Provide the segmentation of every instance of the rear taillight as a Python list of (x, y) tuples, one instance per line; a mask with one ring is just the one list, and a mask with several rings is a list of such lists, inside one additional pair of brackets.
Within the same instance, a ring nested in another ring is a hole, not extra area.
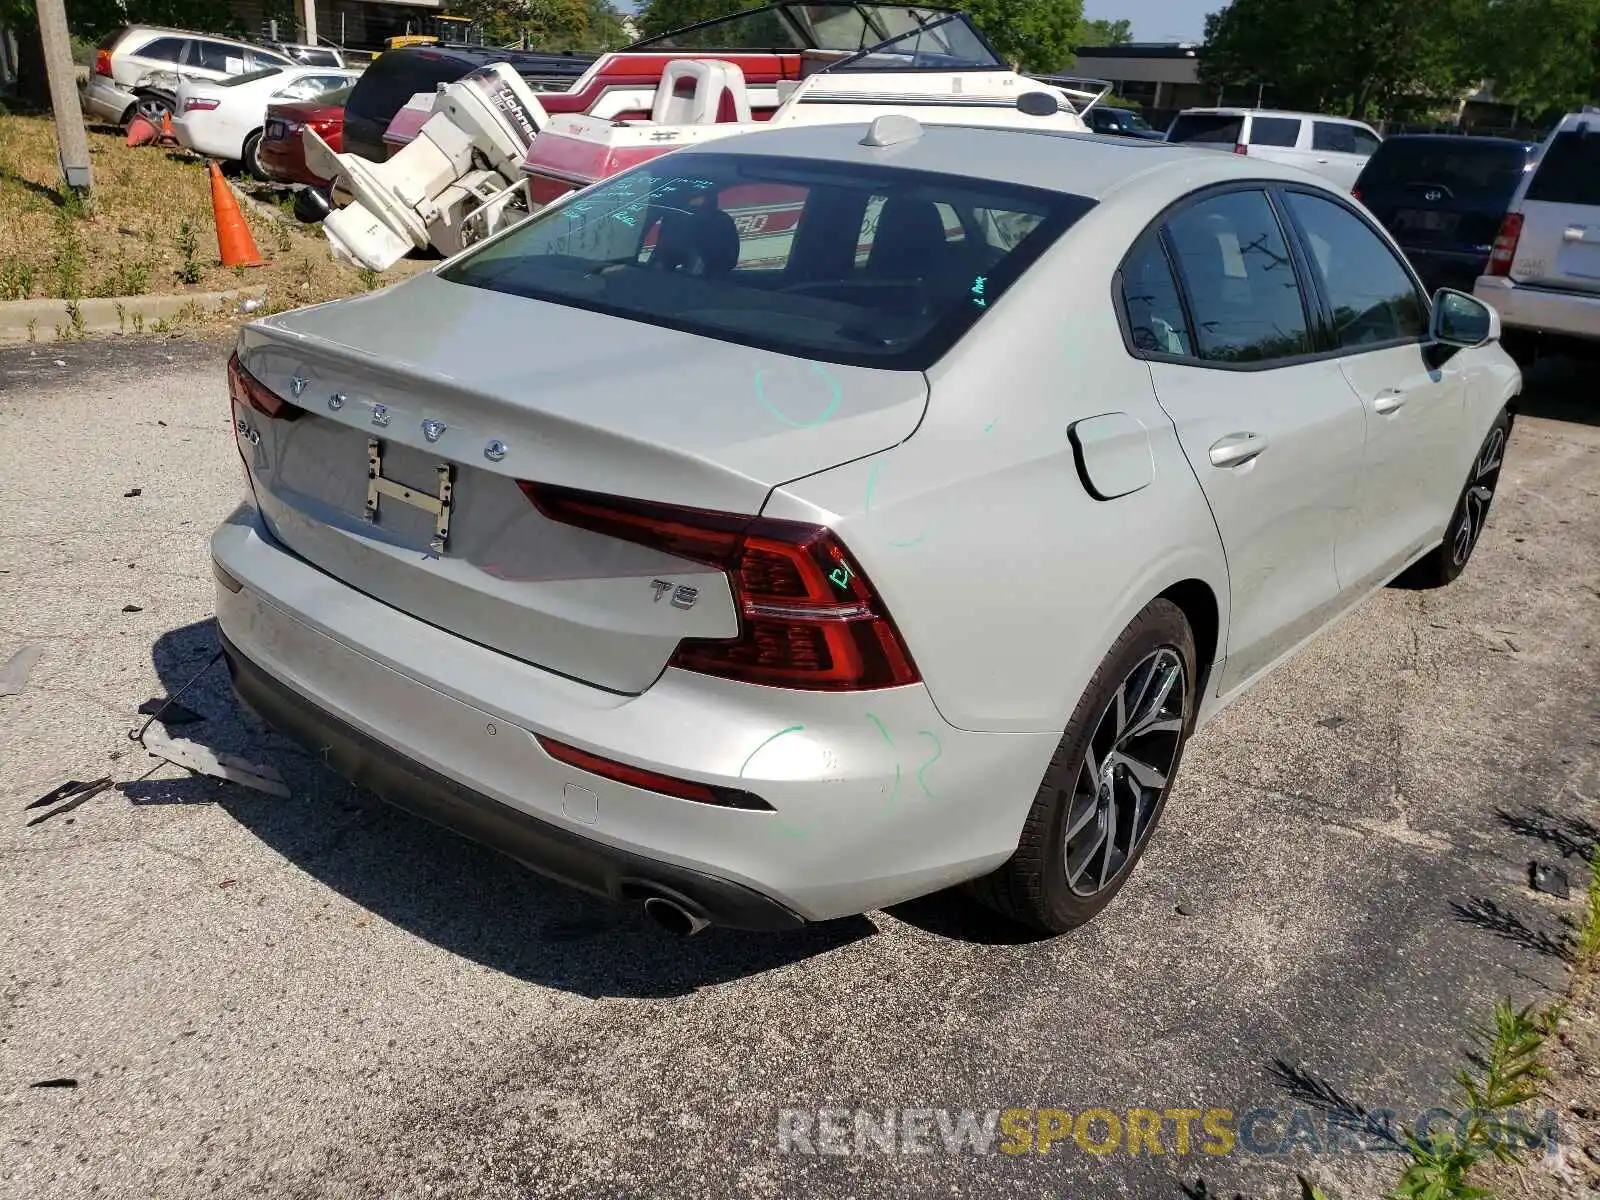
[(1351, 196), (1359, 202), (1361, 199), (1361, 193), (1359, 188), (1352, 188), (1351, 192)]
[(217, 109), (220, 105), (220, 101), (216, 99), (193, 97), (185, 98), (182, 112), (199, 111), (209, 111)]
[(1511, 212), (1503, 216), (1490, 256), (1487, 274), (1491, 276), (1507, 276), (1514, 261), (1524, 217), (1521, 213)]
[(107, 49), (98, 49), (93, 70), (98, 75), (109, 78), (113, 76), (111, 52)]
[(680, 642), (669, 664), (682, 669), (768, 686), (825, 691), (867, 690), (915, 683), (920, 677), (907, 648), (872, 587), (832, 530), (816, 525), (650, 503), (525, 482), (518, 485), (546, 517), (721, 569), (727, 574), (738, 611), (740, 632), (732, 639), (689, 638)]
[(1241, 143), (1237, 143), (1234, 147), (1233, 152), (1237, 155), (1248, 155), (1248, 145)]
[(251, 409), (271, 418), (288, 421), (297, 420), (303, 411), (274, 393), (241, 366), (236, 351), (230, 358), (227, 365), (229, 395), (235, 405)]
[(554, 759), (596, 775), (629, 785), (695, 802), (756, 811), (772, 811), (772, 806), (754, 794), (743, 790), (708, 785), (636, 767), (590, 753), (537, 734), (536, 738), (543, 750)]

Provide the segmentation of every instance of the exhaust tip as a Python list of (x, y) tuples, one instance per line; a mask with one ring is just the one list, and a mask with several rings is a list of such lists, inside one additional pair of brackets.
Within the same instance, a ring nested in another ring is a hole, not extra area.
[(710, 923), (706, 918), (691, 911), (675, 901), (659, 896), (650, 896), (643, 903), (643, 914), (658, 927), (679, 937), (691, 937), (703, 931)]

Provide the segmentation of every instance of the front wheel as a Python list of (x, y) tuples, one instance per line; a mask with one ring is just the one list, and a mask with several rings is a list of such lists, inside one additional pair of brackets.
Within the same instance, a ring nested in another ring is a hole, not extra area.
[(1466, 566), (1482, 533), (1497, 486), (1511, 425), (1510, 414), (1503, 409), (1497, 416), (1475, 458), (1441, 544), (1404, 573), (1399, 582), (1406, 586), (1425, 589), (1444, 586), (1454, 581)]
[(979, 900), (1015, 921), (1049, 933), (1061, 933), (1088, 922), (1104, 908), (1125, 883), (1144, 850), (1164, 808), (1196, 712), (1196, 654), (1192, 631), (1181, 609), (1160, 598), (1146, 607), (1125, 629), (1100, 665), (1069, 722), (1030, 809), (1016, 853), (1002, 868), (972, 886)]

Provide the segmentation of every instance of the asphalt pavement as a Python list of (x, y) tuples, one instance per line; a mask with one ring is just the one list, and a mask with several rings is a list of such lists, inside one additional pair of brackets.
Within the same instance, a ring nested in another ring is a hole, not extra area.
[[(206, 720), (172, 731), (280, 770), (293, 792), (286, 801), (184, 773), (147, 757), (127, 736), (143, 700), (172, 693), (205, 667), (216, 647), (206, 536), (242, 495), (222, 365), (228, 346), (173, 338), (0, 351), (0, 668), (21, 648), (42, 650), (18, 696), (0, 699), (0, 1197), (1298, 1197), (1297, 1172), (1345, 1197), (1373, 1196), (1394, 1180), (1394, 1153), (1326, 1148), (1329, 1116), (1452, 1105), (1450, 1078), (1494, 998), (1549, 999), (1600, 817), (1600, 408), (1584, 368), (1542, 363), (1531, 375), (1488, 529), (1465, 575), (1434, 593), (1387, 588), (1246, 697), (1194, 741), (1151, 852), (1115, 904), (1093, 925), (1061, 939), (1030, 940), (945, 895), (782, 937), (713, 931), (687, 941), (537, 877), (358, 793), (243, 716), (215, 666), (183, 697)], [(938, 1123), (967, 1110), (1153, 1111), (1162, 1125), (1112, 1151), (1106, 1115), (1092, 1115), (1085, 1135), (1010, 1154), (949, 1153)], [(780, 1112), (803, 1109), (813, 1150), (830, 1145), (817, 1109), (861, 1109), (932, 1129), (929, 1153), (807, 1153), (780, 1149)], [(124, 782), (49, 820), (24, 806), (68, 779)], [(1563, 901), (1527, 886), (1535, 857), (1569, 873), (1574, 897)], [(1200, 1115), (1228, 1109), (1233, 1137), (1203, 1139)]]

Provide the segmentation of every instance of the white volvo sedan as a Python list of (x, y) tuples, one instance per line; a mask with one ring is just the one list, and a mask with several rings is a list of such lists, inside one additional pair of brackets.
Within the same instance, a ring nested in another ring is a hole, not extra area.
[(269, 723), (386, 798), (572, 884), (638, 904), (667, 928), (778, 928), (860, 912), (961, 883), (1010, 918), (1053, 932), (1089, 921), (1123, 885), (1151, 838), (1192, 731), (1319, 631), (1403, 571), (1419, 585), (1448, 584), (1466, 565), (1490, 508), (1520, 380), (1489, 308), (1461, 292), (1427, 295), (1389, 237), (1340, 191), (1293, 167), (1130, 140), (937, 126), (889, 114), (873, 124), (759, 132), (661, 158), (582, 192), (445, 264), (380, 292), (267, 318), (244, 329), (229, 369), (233, 419), (253, 498), (213, 535), (220, 631), (237, 694)]

